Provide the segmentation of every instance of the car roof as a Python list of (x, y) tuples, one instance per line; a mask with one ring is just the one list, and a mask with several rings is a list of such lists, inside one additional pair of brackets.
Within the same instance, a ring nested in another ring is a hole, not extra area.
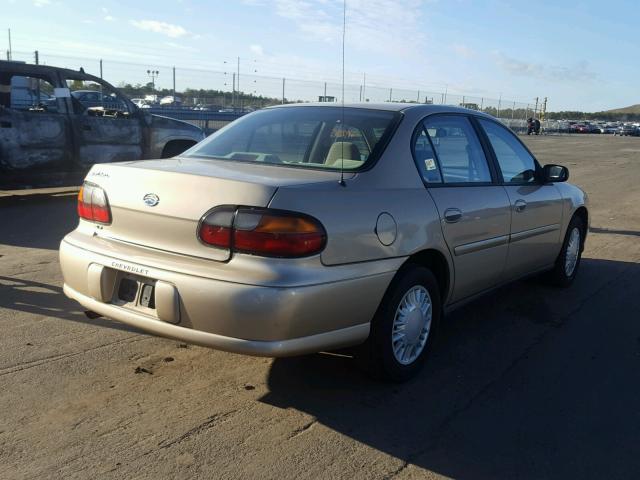
[[(364, 102), (356, 103), (345, 103), (344, 108), (353, 108), (388, 111), (401, 112), (411, 110), (413, 112), (426, 114), (441, 113), (469, 113), (490, 118), (494, 118), (489, 115), (475, 110), (449, 105), (420, 104), (416, 103), (386, 102), (376, 103)], [(310, 103), (298, 103), (272, 106), (267, 108), (290, 108), (313, 107), (335, 108), (343, 105), (335, 102), (312, 102)]]
[(64, 68), (45, 65), (38, 65), (12, 61), (0, 60), (0, 71), (10, 69), (13, 71), (27, 75), (30, 73), (33, 74), (50, 74), (56, 72), (63, 73), (67, 78), (69, 76), (80, 79), (94, 80), (98, 80), (98, 78), (92, 75), (88, 74), (81, 70), (73, 70)]

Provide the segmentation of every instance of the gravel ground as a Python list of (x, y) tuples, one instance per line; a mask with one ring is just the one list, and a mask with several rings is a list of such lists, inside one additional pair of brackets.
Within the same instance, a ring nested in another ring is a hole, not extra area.
[(533, 278), (503, 288), (449, 315), (437, 339), (427, 366), (418, 378), (404, 385), (378, 384), (362, 376), (348, 356), (322, 354), (299, 358), (274, 360), (229, 354), (149, 336), (106, 319), (88, 320), (78, 306), (63, 296), (57, 256), (58, 241), (76, 224), (74, 194), (57, 191), (0, 197), (0, 474), (1, 479), (240, 478), (499, 478), (639, 478), (640, 470), (640, 139), (587, 135), (525, 138), (542, 163), (561, 163), (571, 168), (571, 179), (590, 195), (592, 222), (580, 274), (572, 288), (558, 291)]

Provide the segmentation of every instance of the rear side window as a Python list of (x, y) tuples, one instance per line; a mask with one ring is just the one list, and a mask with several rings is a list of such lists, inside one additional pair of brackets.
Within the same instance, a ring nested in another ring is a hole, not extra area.
[[(419, 169), (425, 181), (432, 183), (442, 182), (446, 184), (465, 183), (490, 183), (492, 180), (488, 164), (481, 145), (469, 120), (465, 116), (447, 115), (436, 115), (427, 118), (423, 123), (423, 131), (417, 136), (414, 150)], [(433, 158), (429, 157), (434, 153)]]
[(24, 76), (16, 74), (10, 74), (0, 73), (0, 106), (17, 110), (27, 111), (37, 113), (59, 113), (59, 108), (58, 101), (54, 95), (54, 87), (50, 81), (44, 77), (38, 76)]
[(534, 159), (516, 137), (506, 128), (494, 122), (482, 119), (478, 119), (481, 125), (488, 137), (497, 159), (505, 183), (530, 183), (535, 181), (536, 163)]

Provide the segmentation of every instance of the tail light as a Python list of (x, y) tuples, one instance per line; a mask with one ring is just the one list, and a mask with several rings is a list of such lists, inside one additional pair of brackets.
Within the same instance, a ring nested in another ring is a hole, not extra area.
[(272, 257), (291, 258), (308, 256), (319, 253), (326, 244), (326, 232), (320, 222), (314, 218), (304, 214), (270, 209), (223, 206), (212, 210), (201, 220), (198, 231), (198, 236), (203, 243), (216, 247), (249, 254)]
[(84, 182), (78, 194), (78, 214), (82, 219), (104, 224), (111, 224), (111, 213), (106, 193), (101, 187), (89, 182)]

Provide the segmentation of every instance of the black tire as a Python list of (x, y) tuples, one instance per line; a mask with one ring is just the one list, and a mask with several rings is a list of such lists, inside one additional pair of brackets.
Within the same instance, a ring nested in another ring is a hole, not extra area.
[[(580, 264), (582, 252), (584, 248), (584, 243), (586, 231), (586, 226), (581, 217), (574, 215), (570, 222), (565, 235), (561, 250), (556, 260), (554, 268), (549, 274), (549, 279), (552, 284), (561, 287), (567, 287), (571, 285), (577, 275)], [(566, 264), (568, 253), (568, 249), (572, 234), (576, 229), (580, 237), (579, 242), (577, 256), (573, 269), (568, 272)]]
[[(441, 301), (439, 287), (435, 277), (429, 269), (415, 265), (407, 265), (400, 270), (387, 290), (371, 324), (371, 329), (369, 337), (356, 354), (358, 362), (371, 376), (377, 379), (399, 382), (403, 382), (413, 377), (420, 371), (429, 352), (441, 315)], [(401, 302), (407, 293), (415, 287), (423, 287), (428, 293), (431, 303), (431, 320), (424, 345), (421, 351), (411, 363), (403, 364), (396, 358), (392, 341), (392, 334), (397, 312)]]

